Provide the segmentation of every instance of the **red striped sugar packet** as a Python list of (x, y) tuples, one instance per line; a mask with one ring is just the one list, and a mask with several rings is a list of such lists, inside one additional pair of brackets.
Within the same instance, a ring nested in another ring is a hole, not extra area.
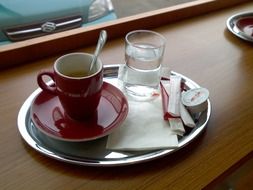
[[(178, 117), (173, 116), (168, 110), (169, 100), (169, 95), (171, 90), (173, 90), (173, 88), (170, 88), (170, 83), (174, 81), (172, 80), (161, 80), (160, 87), (161, 85), (161, 89), (162, 103), (163, 110), (164, 116), (163, 114), (164, 120), (168, 120), (171, 118), (176, 118), (180, 117), (185, 125), (192, 128), (196, 126), (196, 125), (188, 111), (185, 107), (181, 102), (181, 93), (180, 94), (179, 100), (180, 100), (177, 106), (180, 108), (178, 108), (180, 113)], [(180, 86), (180, 93), (181, 91), (182, 93), (182, 88)]]

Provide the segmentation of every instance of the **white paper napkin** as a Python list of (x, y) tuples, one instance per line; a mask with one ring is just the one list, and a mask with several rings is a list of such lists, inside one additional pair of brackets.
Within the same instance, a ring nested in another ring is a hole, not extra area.
[(173, 133), (169, 125), (169, 122), (163, 119), (163, 113), (161, 96), (159, 96), (151, 101), (146, 102), (134, 101), (128, 100), (129, 104), (129, 113), (124, 123), (111, 134), (109, 136), (107, 142), (107, 149), (115, 150), (132, 151), (148, 150), (157, 149), (170, 148), (174, 148), (178, 146), (178, 142), (177, 135)]

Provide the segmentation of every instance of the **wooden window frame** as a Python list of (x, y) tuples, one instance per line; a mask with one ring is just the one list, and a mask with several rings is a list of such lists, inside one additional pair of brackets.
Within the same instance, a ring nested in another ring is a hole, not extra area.
[(46, 36), (0, 46), (0, 69), (32, 61), (49, 56), (59, 53), (73, 50), (96, 43), (98, 35), (101, 29), (107, 30), (109, 39), (111, 39), (123, 36), (129, 31), (137, 29), (149, 29), (157, 27), (177, 21), (207, 13), (232, 6), (248, 2), (251, 0), (196, 0), (196, 1), (156, 10), (127, 17), (122, 18), (91, 26), (79, 28)]

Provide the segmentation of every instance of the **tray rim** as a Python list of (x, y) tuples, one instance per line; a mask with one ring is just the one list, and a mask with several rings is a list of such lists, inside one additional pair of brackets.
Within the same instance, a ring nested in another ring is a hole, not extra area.
[[(30, 94), (21, 107), (18, 114), (17, 121), (17, 126), (20, 134), (25, 142), (32, 148), (43, 155), (63, 162), (85, 166), (98, 166), (98, 167), (130, 165), (150, 161), (159, 158), (163, 157), (180, 149), (187, 145), (199, 135), (206, 127), (211, 115), (211, 104), (210, 99), (207, 100), (208, 104), (207, 115), (206, 121), (202, 125), (197, 127), (188, 137), (183, 138), (183, 140), (179, 142), (178, 147), (173, 149), (164, 149), (149, 151), (145, 154), (142, 155), (132, 156), (128, 158), (124, 158), (124, 157), (116, 159), (108, 160), (96, 160), (82, 159), (72, 156), (66, 156), (56, 153), (49, 149), (45, 148), (38, 144), (38, 140), (37, 142), (35, 138), (34, 139), (28, 131), (26, 123), (30, 116), (30, 106), (33, 100), (42, 90), (38, 87), (35, 91)], [(105, 73), (105, 77), (113, 76), (113, 71), (115, 77), (115, 69), (119, 68), (120, 64), (114, 65), (104, 65)], [(172, 71), (172, 73), (180, 76), (188, 83), (195, 87), (200, 87), (198, 84), (185, 76), (176, 72)], [(113, 152), (118, 152), (116, 151), (110, 151)]]

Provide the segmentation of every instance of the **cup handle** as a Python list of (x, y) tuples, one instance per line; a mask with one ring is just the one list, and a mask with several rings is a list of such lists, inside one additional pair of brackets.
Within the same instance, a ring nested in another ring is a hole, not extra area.
[(43, 76), (49, 76), (55, 83), (54, 77), (54, 73), (50, 71), (42, 71), (44, 72), (40, 72), (37, 77), (37, 82), (40, 88), (45, 91), (53, 95), (57, 95), (57, 91), (56, 86), (50, 86), (45, 83), (43, 79)]

